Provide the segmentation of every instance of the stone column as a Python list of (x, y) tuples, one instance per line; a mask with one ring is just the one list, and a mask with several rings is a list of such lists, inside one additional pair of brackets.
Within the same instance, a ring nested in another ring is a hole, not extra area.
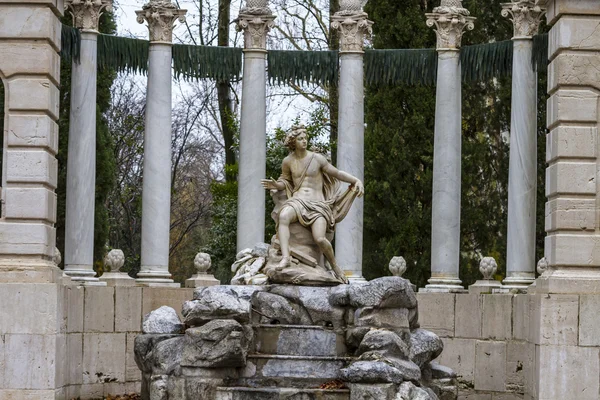
[(152, 0), (136, 12), (138, 23), (148, 22), (150, 40), (145, 125), (142, 207), (141, 266), (137, 281), (140, 285), (179, 287), (171, 278), (169, 267), (171, 166), (172, 71), (172, 33), (175, 21), (184, 22), (186, 10), (178, 9), (176, 5), (167, 1)]
[(93, 268), (94, 260), (94, 214), (95, 192), (96, 150), (96, 94), (97, 72), (97, 42), (99, 18), (104, 10), (111, 11), (112, 0), (89, 1), (67, 0), (64, 6), (73, 14), (74, 27), (81, 30), (81, 40), (80, 59), (72, 61), (71, 94), (66, 192), (65, 237), (65, 264), (64, 273), (78, 283), (89, 285), (106, 285), (95, 277), (96, 273)]
[(428, 26), (435, 27), (437, 39), (438, 62), (436, 100), (434, 144), (432, 214), (432, 234), (431, 277), (424, 291), (437, 291), (446, 292), (464, 289), (459, 278), (460, 226), (461, 194), (461, 81), (460, 50), (463, 31), (466, 29), (473, 30), (475, 18), (469, 16), (469, 11), (463, 8), (461, 0), (441, 0), (441, 6), (435, 8), (433, 13), (426, 14)]
[(502, 282), (509, 288), (521, 288), (529, 286), (535, 279), (536, 194), (537, 186), (537, 74), (533, 69), (532, 58), (533, 35), (537, 34), (540, 22), (545, 11), (530, 0), (514, 0), (513, 2), (503, 4), (502, 16), (511, 18), (514, 26), (513, 46), (512, 94), (510, 140), (510, 154), (508, 196), (508, 222), (506, 279)]
[(237, 243), (237, 251), (253, 247), (256, 243), (264, 242), (265, 216), (265, 191), (260, 182), (266, 174), (266, 61), (267, 54), (266, 47), (266, 35), (274, 26), (275, 17), (267, 6), (267, 0), (248, 0), (246, 7), (242, 9), (236, 22), (236, 28), (244, 33), (244, 53), (240, 131), (238, 186)]
[[(337, 166), (341, 169), (364, 181), (364, 115), (363, 50), (365, 35), (371, 35), (373, 22), (368, 20), (368, 15), (362, 11), (361, 5), (362, 1), (354, 0), (339, 2), (342, 9), (333, 16), (332, 29), (340, 30), (340, 75), (338, 91), (339, 95), (338, 141), (337, 154)], [(365, 282), (362, 275), (363, 223), (363, 210), (364, 202), (363, 198), (357, 198), (345, 219), (337, 225), (335, 241), (335, 252), (338, 263), (344, 271), (350, 282)]]

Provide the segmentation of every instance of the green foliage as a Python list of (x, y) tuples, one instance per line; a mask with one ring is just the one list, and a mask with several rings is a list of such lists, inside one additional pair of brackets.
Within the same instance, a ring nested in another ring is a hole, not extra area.
[(242, 67), (242, 48), (211, 46), (200, 46), (177, 44), (173, 46), (174, 73), (176, 78), (182, 77), (187, 80), (196, 79), (209, 78), (214, 79), (219, 82), (237, 79), (239, 79)]
[(296, 85), (300, 85), (304, 82), (320, 85), (337, 85), (338, 81), (338, 51), (298, 51), (270, 50), (268, 53), (268, 76), (271, 83), (279, 85), (286, 83), (291, 83)]
[(483, 82), (491, 79), (511, 76), (512, 71), (513, 49), (513, 44), (512, 40), (505, 40), (503, 41), (462, 47), (460, 55), (461, 59), (461, 70), (463, 82)]
[(112, 35), (102, 34), (98, 36), (98, 67), (102, 70), (106, 69), (121, 72), (146, 74), (147, 72), (149, 53), (149, 42), (146, 40), (120, 37)]
[(388, 49), (380, 50), (370, 49), (365, 51), (364, 64), (365, 62), (365, 85), (372, 86), (419, 85), (426, 85), (430, 86), (435, 84), (437, 73), (437, 52), (433, 49)]

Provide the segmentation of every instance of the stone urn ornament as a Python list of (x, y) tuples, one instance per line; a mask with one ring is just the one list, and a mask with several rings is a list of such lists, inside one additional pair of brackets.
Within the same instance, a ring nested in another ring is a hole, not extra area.
[(484, 281), (485, 280), (493, 280), (493, 275), (496, 273), (497, 269), (497, 265), (496, 260), (492, 257), (485, 257), (481, 259), (479, 269), (483, 276)]
[(243, 13), (249, 14), (264, 15), (272, 13), (268, 5), (268, 0), (246, 0), (246, 6), (242, 10)]
[(54, 257), (53, 255), (53, 260), (57, 267), (58, 266), (59, 266), (62, 260), (62, 257), (60, 252), (58, 248), (56, 247), (55, 246)]
[(368, 0), (340, 0), (339, 5), (340, 3), (340, 14), (352, 14), (361, 13)]
[(538, 274), (542, 275), (548, 268), (549, 267), (549, 263), (545, 256), (543, 257), (538, 261), (537, 266), (537, 270)]
[(405, 259), (401, 256), (394, 256), (390, 261), (389, 265), (389, 269), (393, 276), (402, 277), (405, 272), (406, 272), (407, 266)]
[(119, 272), (123, 266), (125, 261), (125, 257), (123, 251), (119, 249), (113, 249), (104, 257), (104, 263), (105, 269), (109, 272)]
[(211, 266), (211, 258), (209, 254), (200, 252), (196, 255), (194, 260), (194, 264), (196, 271), (197, 274), (201, 275), (206, 274), (208, 270)]

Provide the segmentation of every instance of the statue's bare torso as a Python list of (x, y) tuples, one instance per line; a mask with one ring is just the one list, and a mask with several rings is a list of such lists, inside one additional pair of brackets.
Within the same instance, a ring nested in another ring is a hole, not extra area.
[(329, 164), (323, 155), (307, 151), (305, 156), (300, 158), (293, 152), (285, 158), (282, 164), (282, 171), (284, 176), (291, 176), (294, 187), (293, 197), (311, 201), (325, 201), (323, 187), (324, 183), (323, 178), (323, 167)]

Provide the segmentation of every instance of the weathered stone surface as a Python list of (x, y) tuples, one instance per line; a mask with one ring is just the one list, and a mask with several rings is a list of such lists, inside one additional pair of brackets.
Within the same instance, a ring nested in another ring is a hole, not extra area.
[(343, 334), (334, 332), (328, 329), (317, 327), (297, 327), (277, 325), (264, 325), (259, 327), (255, 327), (256, 332), (255, 343), (255, 349), (257, 353), (279, 355), (306, 356), (343, 356), (348, 355)]
[(292, 302), (300, 305), (306, 309), (314, 325), (329, 326), (336, 328), (340, 328), (345, 326), (345, 309), (333, 306), (329, 301), (330, 293), (335, 288), (321, 287), (295, 286), (289, 286), (279, 285), (271, 287), (270, 293), (279, 295), (286, 298)]
[(396, 333), (386, 330), (370, 330), (364, 337), (357, 351), (357, 355), (361, 355), (370, 352), (375, 352), (375, 351), (384, 356), (391, 357), (396, 357), (402, 359), (408, 359), (410, 352), (409, 346)]
[(245, 365), (249, 344), (252, 338), (252, 330), (249, 326), (246, 330), (236, 320), (213, 320), (198, 328), (191, 328), (186, 331), (181, 365), (185, 366), (218, 368), (216, 367), (241, 367)]
[(151, 351), (152, 369), (152, 375), (161, 374), (170, 375), (180, 368), (182, 352), (185, 339), (183, 335), (178, 335), (175, 337), (158, 342)]
[(257, 243), (253, 248), (251, 254), (254, 257), (258, 257), (267, 258), (270, 246), (270, 245), (266, 243)]
[(252, 298), (252, 306), (257, 312), (259, 322), (263, 324), (269, 324), (276, 323), (281, 324), (304, 325), (311, 325), (312, 321), (306, 310), (301, 306), (292, 302), (281, 296), (266, 292), (259, 292)]
[(400, 383), (406, 380), (419, 380), (421, 376), (419, 368), (415, 365), (407, 361), (399, 360), (393, 366), (386, 362), (382, 361), (365, 361), (361, 360), (353, 363), (348, 367), (341, 370), (341, 378), (345, 381), (355, 383)]
[(383, 277), (371, 281), (365, 284), (359, 285), (351, 285), (335, 290), (330, 297), (330, 301), (333, 305), (340, 306), (350, 306), (358, 308), (365, 307), (392, 308), (415, 308), (417, 305), (416, 297), (408, 280), (398, 277)]
[(152, 373), (153, 355), (152, 351), (159, 342), (178, 337), (182, 337), (182, 335), (164, 334), (145, 334), (136, 336), (134, 343), (134, 349), (135, 361), (139, 369), (144, 373)]
[(437, 335), (429, 331), (421, 329), (415, 329), (410, 336), (410, 359), (420, 367), (423, 367), (424, 365), (438, 357), (442, 353), (443, 347), (443, 343)]
[(396, 398), (395, 400), (437, 400), (437, 396), (432, 397), (425, 389), (416, 386), (410, 382), (404, 382), (399, 386)]
[(409, 331), (408, 309), (404, 308), (392, 309), (382, 309), (370, 307), (363, 307), (365, 308), (360, 308), (355, 311), (355, 326), (367, 326), (377, 328), (384, 328), (399, 331)]
[(368, 332), (372, 329), (369, 327), (354, 327), (356, 328), (351, 328), (347, 330), (346, 335), (346, 344), (349, 349), (357, 349), (362, 341), (367, 332)]
[(250, 299), (252, 295), (257, 289), (253, 286), (215, 286), (194, 290), (194, 300), (185, 302), (182, 311), (185, 323), (190, 326), (199, 326), (209, 321), (217, 319), (232, 319), (244, 323), (249, 321), (250, 317)]
[(167, 306), (163, 306), (145, 315), (142, 324), (142, 332), (146, 334), (177, 334), (182, 332), (184, 327), (179, 318), (176, 312), (173, 308)]
[(456, 378), (456, 374), (451, 368), (441, 365), (436, 362), (431, 362), (429, 365), (429, 369), (431, 370), (431, 374), (433, 379), (452, 379)]
[(155, 375), (151, 377), (150, 388), (150, 393), (149, 400), (168, 400), (167, 384), (168, 376), (164, 375)]
[(349, 384), (350, 391), (351, 393), (350, 400), (396, 400), (396, 385), (389, 383), (386, 384)]

